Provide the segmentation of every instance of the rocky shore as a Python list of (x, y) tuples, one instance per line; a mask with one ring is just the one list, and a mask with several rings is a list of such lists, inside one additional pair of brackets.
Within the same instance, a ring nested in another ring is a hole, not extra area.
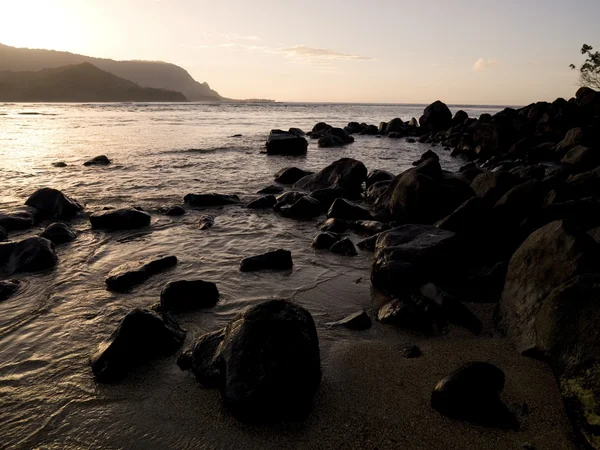
[[(163, 214), (170, 216), (186, 215), (191, 209), (211, 212), (201, 217), (198, 227), (206, 230), (219, 222), (215, 208), (245, 208), (280, 215), (280, 219), (315, 223), (315, 251), (331, 252), (350, 260), (361, 251), (374, 254), (370, 276), (373, 300), (365, 299), (365, 308), (328, 325), (350, 329), (356, 336), (335, 358), (351, 353), (360, 360), (369, 351), (389, 355), (389, 350), (363, 341), (360, 334), (373, 327), (389, 327), (426, 338), (427, 352), (443, 349), (449, 336), (459, 333), (476, 358), (439, 356), (446, 373), (434, 372), (426, 420), (436, 415), (497, 430), (496, 439), (514, 440), (514, 430), (528, 430), (538, 413), (527, 406), (528, 401), (543, 409), (540, 399), (513, 398), (506, 402), (505, 386), (514, 386), (515, 370), (493, 349), (496, 339), (512, 343), (515, 353), (546, 362), (554, 373), (573, 428), (573, 444), (600, 448), (600, 335), (597, 324), (600, 319), (600, 93), (582, 87), (571, 100), (559, 99), (471, 119), (463, 110), (453, 114), (440, 100), (427, 107), (419, 120), (404, 121), (398, 118), (377, 125), (352, 122), (342, 129), (319, 122), (306, 135), (301, 129), (272, 130), (265, 146), (266, 158), (291, 158), (299, 163), (272, 175), (275, 183), (259, 191), (248, 203), (229, 193), (192, 192), (182, 197), (182, 205), (168, 205)], [(155, 304), (129, 311), (113, 334), (90, 353), (92, 372), (100, 383), (117, 383), (150, 361), (178, 353), (178, 367), (192, 372), (203, 387), (219, 389), (224, 407), (239, 421), (255, 424), (308, 420), (314, 401), (323, 405), (322, 377), (326, 375), (313, 314), (290, 299), (267, 299), (248, 308), (224, 327), (199, 336), (189, 348), (184, 346), (186, 331), (177, 322), (177, 314), (216, 306), (219, 296), (218, 286), (204, 280), (171, 280)], [(0, 275), (51, 270), (57, 263), (56, 247), (78, 239), (68, 224), (73, 218), (88, 214), (90, 228), (104, 233), (152, 228), (152, 214), (136, 206), (87, 213), (78, 201), (55, 189), (43, 188), (30, 195), (22, 208), (0, 213), (0, 263)], [(371, 138), (416, 140), (433, 146), (400, 175), (344, 157), (314, 173), (302, 169), (302, 158), (309, 149), (307, 138), (317, 140), (321, 152), (352, 144), (357, 134)], [(161, 255), (149, 259), (129, 261), (106, 275), (107, 289), (123, 292), (178, 264), (177, 255)], [(264, 254), (240, 255), (240, 272), (294, 271), (294, 255), (287, 249), (271, 249), (266, 244)], [(403, 358), (420, 360), (424, 351), (418, 345), (405, 348), (385, 367), (403, 373)], [(458, 172), (444, 171), (437, 153), (447, 152), (466, 161)], [(19, 294), (19, 281), (6, 280), (0, 283), (0, 301)], [(41, 223), (48, 226), (41, 235), (13, 241), (11, 235)], [(401, 384), (394, 387), (395, 410), (403, 410), (409, 404)], [(89, 166), (112, 164), (104, 155), (84, 164)], [(352, 241), (349, 231), (364, 238)], [(455, 448), (467, 447), (459, 441)]]

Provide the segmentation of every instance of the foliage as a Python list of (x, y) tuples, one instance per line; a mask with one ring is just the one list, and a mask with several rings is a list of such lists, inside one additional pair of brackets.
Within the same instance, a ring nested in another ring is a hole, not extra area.
[(600, 90), (600, 51), (593, 52), (593, 47), (584, 43), (580, 53), (588, 57), (586, 59), (579, 69), (572, 63), (569, 68), (580, 71), (580, 82), (582, 86)]

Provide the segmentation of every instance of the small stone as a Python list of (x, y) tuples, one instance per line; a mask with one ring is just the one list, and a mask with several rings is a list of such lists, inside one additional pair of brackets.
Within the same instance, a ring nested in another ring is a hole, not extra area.
[(410, 359), (419, 357), (423, 354), (419, 347), (418, 347), (414, 345), (410, 345), (412, 346), (407, 346), (403, 348), (402, 352), (402, 356), (405, 358)]
[(137, 285), (142, 283), (152, 276), (162, 272), (176, 265), (178, 261), (175, 256), (157, 256), (144, 259), (140, 261), (122, 264), (111, 271), (105, 281), (108, 289), (114, 291), (121, 292), (126, 291)]
[(343, 238), (334, 244), (330, 249), (331, 253), (339, 254), (345, 256), (355, 256), (358, 254), (356, 248), (351, 240), (347, 238)]
[(202, 215), (198, 222), (199, 228), (201, 230), (205, 230), (211, 228), (214, 224), (214, 217), (210, 215)]
[(327, 323), (326, 325), (331, 327), (344, 326), (347, 328), (354, 330), (365, 330), (371, 328), (372, 322), (369, 316), (366, 311), (362, 310), (354, 313), (338, 321)]
[(106, 156), (105, 155), (101, 155), (93, 158), (87, 161), (82, 165), (87, 166), (93, 166), (100, 165), (105, 166), (111, 164), (111, 160)]
[(180, 216), (185, 214), (186, 212), (184, 208), (180, 206), (176, 205), (169, 208), (165, 213), (165, 215), (170, 216)]
[(293, 267), (293, 263), (290, 251), (281, 249), (250, 257), (244, 258), (240, 264), (240, 270), (244, 272), (264, 270), (288, 270)]

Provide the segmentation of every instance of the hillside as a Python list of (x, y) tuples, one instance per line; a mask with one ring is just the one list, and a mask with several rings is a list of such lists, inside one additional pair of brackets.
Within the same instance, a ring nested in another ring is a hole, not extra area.
[(49, 69), (44, 69), (40, 71), (0, 71), (0, 102), (138, 102), (186, 102), (186, 98), (182, 93), (163, 89), (141, 87), (132, 82), (102, 70), (89, 63), (81, 64)]
[(138, 61), (119, 61), (108, 59), (95, 58), (66, 52), (12, 47), (0, 44), (0, 71), (38, 71), (43, 69), (90, 63), (102, 70), (144, 87), (173, 90), (183, 93), (189, 101), (220, 101), (224, 100), (217, 92), (211, 89), (207, 83), (200, 83), (194, 80), (186, 70), (173, 64), (162, 62)]

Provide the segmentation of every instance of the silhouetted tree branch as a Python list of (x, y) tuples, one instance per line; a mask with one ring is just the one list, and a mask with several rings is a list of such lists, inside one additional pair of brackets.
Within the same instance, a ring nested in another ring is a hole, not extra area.
[(593, 47), (584, 43), (580, 54), (588, 56), (579, 69), (572, 63), (569, 67), (574, 70), (579, 70), (580, 74), (580, 84), (583, 86), (595, 89), (600, 90), (600, 51), (593, 52)]

